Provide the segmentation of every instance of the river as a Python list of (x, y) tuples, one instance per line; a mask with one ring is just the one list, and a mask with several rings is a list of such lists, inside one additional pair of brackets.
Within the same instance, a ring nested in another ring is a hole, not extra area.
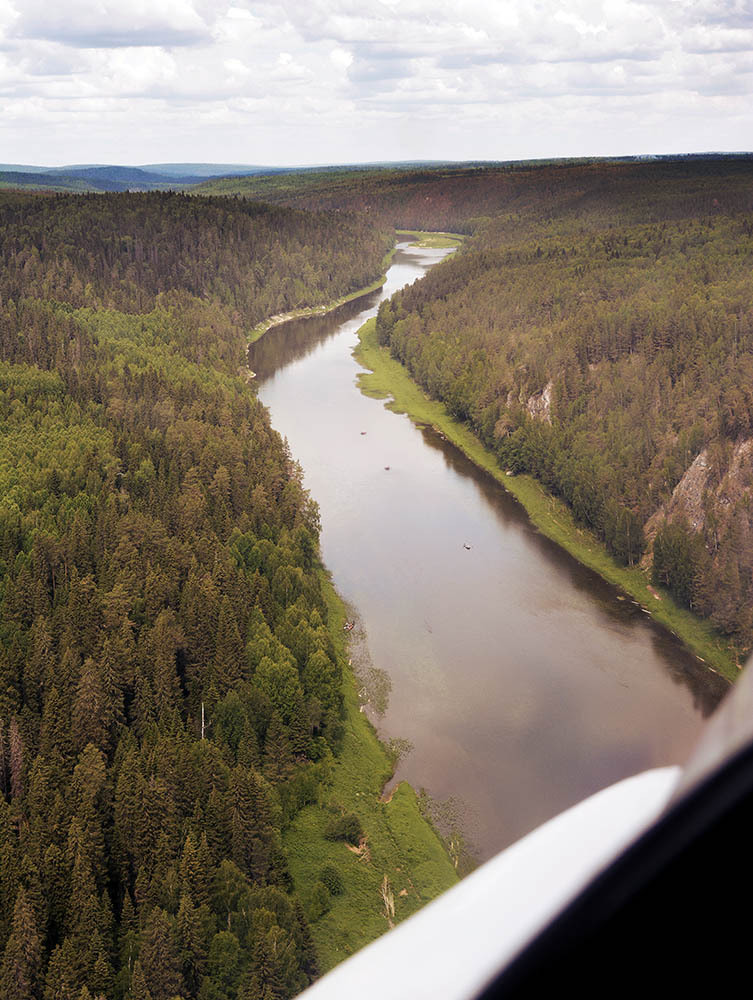
[(421, 429), (358, 390), (355, 379), (361, 369), (352, 356), (359, 328), (384, 298), (422, 275), (447, 253), (399, 245), (382, 289), (326, 315), (291, 322), (273, 329), (249, 349), (249, 366), (256, 372), (259, 396), (304, 471), (304, 482), (320, 506), (322, 555), (342, 596), (358, 611), (353, 648), (369, 713), (383, 739), (409, 740), (413, 749), (401, 758), (394, 780), (407, 780), (458, 815), (478, 858), (484, 860), (564, 808), (612, 782), (652, 766), (684, 762), (726, 685), (630, 600), (536, 531), (517, 502), (495, 481), (429, 428)]

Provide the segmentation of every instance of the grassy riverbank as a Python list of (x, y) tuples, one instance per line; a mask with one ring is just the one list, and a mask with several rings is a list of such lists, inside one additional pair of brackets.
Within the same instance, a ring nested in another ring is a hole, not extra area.
[(404, 412), (417, 423), (434, 425), (478, 466), (488, 472), (523, 505), (536, 527), (577, 559), (634, 599), (659, 622), (671, 630), (712, 669), (732, 681), (738, 674), (737, 660), (729, 643), (706, 622), (676, 604), (669, 593), (659, 588), (651, 588), (647, 575), (640, 568), (626, 568), (616, 562), (593, 535), (576, 524), (566, 506), (545, 491), (537, 481), (527, 475), (509, 476), (499, 466), (495, 457), (467, 426), (452, 418), (441, 402), (430, 399), (412, 379), (406, 369), (390, 356), (389, 349), (379, 347), (376, 339), (375, 320), (369, 320), (359, 331), (360, 343), (354, 353), (358, 361), (372, 371), (359, 375), (359, 386), (365, 394), (379, 398), (393, 397), (389, 407), (397, 412)]
[[(386, 272), (390, 265), (396, 249), (394, 247), (386, 254), (382, 263), (383, 275), (369, 285), (325, 304), (301, 308), (269, 317), (254, 327), (248, 337), (249, 344), (255, 343), (271, 328), (291, 320), (326, 314), (349, 302), (367, 295), (383, 286), (386, 280)], [(416, 230), (396, 230), (396, 237), (398, 241), (407, 237), (414, 237), (413, 245), (422, 248), (457, 248), (465, 238), (462, 234), (425, 232)]]
[[(394, 901), (396, 924), (458, 881), (456, 872), (437, 834), (420, 813), (415, 792), (407, 783), (401, 783), (388, 803), (380, 801), (381, 789), (392, 772), (393, 762), (360, 708), (355, 678), (348, 664), (346, 637), (341, 628), (346, 618), (345, 609), (329, 578), (323, 573), (322, 580), (328, 602), (330, 627), (335, 637), (344, 671), (345, 735), (341, 753), (332, 764), (329, 781), (318, 804), (303, 808), (283, 836), (296, 889), (309, 902), (311, 929), (324, 972), (388, 930), (389, 925), (382, 893), (385, 876)], [(324, 830), (333, 817), (343, 812), (357, 814), (366, 836), (365, 848), (358, 852), (343, 843), (324, 839)], [(325, 866), (334, 866), (342, 879), (344, 893), (328, 897), (329, 911), (319, 916), (315, 887)]]
[(257, 342), (269, 329), (291, 320), (326, 314), (349, 302), (367, 295), (383, 286), (386, 280), (386, 272), (390, 265), (396, 249), (392, 248), (385, 256), (382, 263), (382, 276), (369, 285), (325, 304), (301, 308), (269, 317), (258, 324), (251, 330), (248, 336), (249, 345)]
[(465, 237), (461, 234), (438, 232), (428, 232), (417, 230), (402, 230), (396, 230), (397, 239), (402, 239), (407, 237), (414, 238), (412, 245), (422, 248), (457, 248), (464, 241)]

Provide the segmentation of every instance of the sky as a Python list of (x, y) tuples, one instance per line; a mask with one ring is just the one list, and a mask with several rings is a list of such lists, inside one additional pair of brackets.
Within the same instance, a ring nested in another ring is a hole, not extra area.
[(537, 157), (750, 150), (753, 146), (753, 0), (315, 0), (0, 0), (0, 162), (28, 164), (198, 162), (294, 165), (416, 159), (501, 160)]

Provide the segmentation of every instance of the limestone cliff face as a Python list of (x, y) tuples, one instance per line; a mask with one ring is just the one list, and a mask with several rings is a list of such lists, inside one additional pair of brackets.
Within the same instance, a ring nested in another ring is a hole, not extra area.
[(701, 533), (713, 558), (724, 557), (726, 549), (738, 549), (736, 556), (749, 549), (747, 543), (753, 534), (753, 438), (744, 438), (731, 445), (726, 454), (718, 455), (713, 461), (708, 449), (703, 449), (695, 458), (675, 488), (670, 499), (658, 508), (646, 523), (644, 529), (648, 544), (644, 562), (650, 564), (652, 546), (657, 532), (665, 519), (672, 521), (682, 516), (692, 530)]
[(648, 543), (652, 543), (661, 524), (666, 519), (671, 520), (677, 517), (685, 517), (690, 527), (695, 531), (701, 531), (704, 521), (704, 501), (710, 476), (708, 449), (703, 449), (691, 464), (675, 488), (669, 501), (661, 505), (646, 523), (644, 529)]
[(526, 403), (526, 409), (529, 415), (534, 419), (539, 419), (551, 424), (551, 402), (553, 387), (553, 381), (550, 380), (543, 390), (530, 396)]

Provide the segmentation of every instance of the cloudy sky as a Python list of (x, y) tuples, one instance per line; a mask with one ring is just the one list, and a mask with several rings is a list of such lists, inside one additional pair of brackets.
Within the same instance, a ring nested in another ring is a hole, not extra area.
[(0, 162), (58, 164), (89, 162), (143, 163), (169, 161), (300, 164), (420, 158), (497, 159), (552, 156), (753, 149), (753, 0), (329, 0), (0, 0)]

